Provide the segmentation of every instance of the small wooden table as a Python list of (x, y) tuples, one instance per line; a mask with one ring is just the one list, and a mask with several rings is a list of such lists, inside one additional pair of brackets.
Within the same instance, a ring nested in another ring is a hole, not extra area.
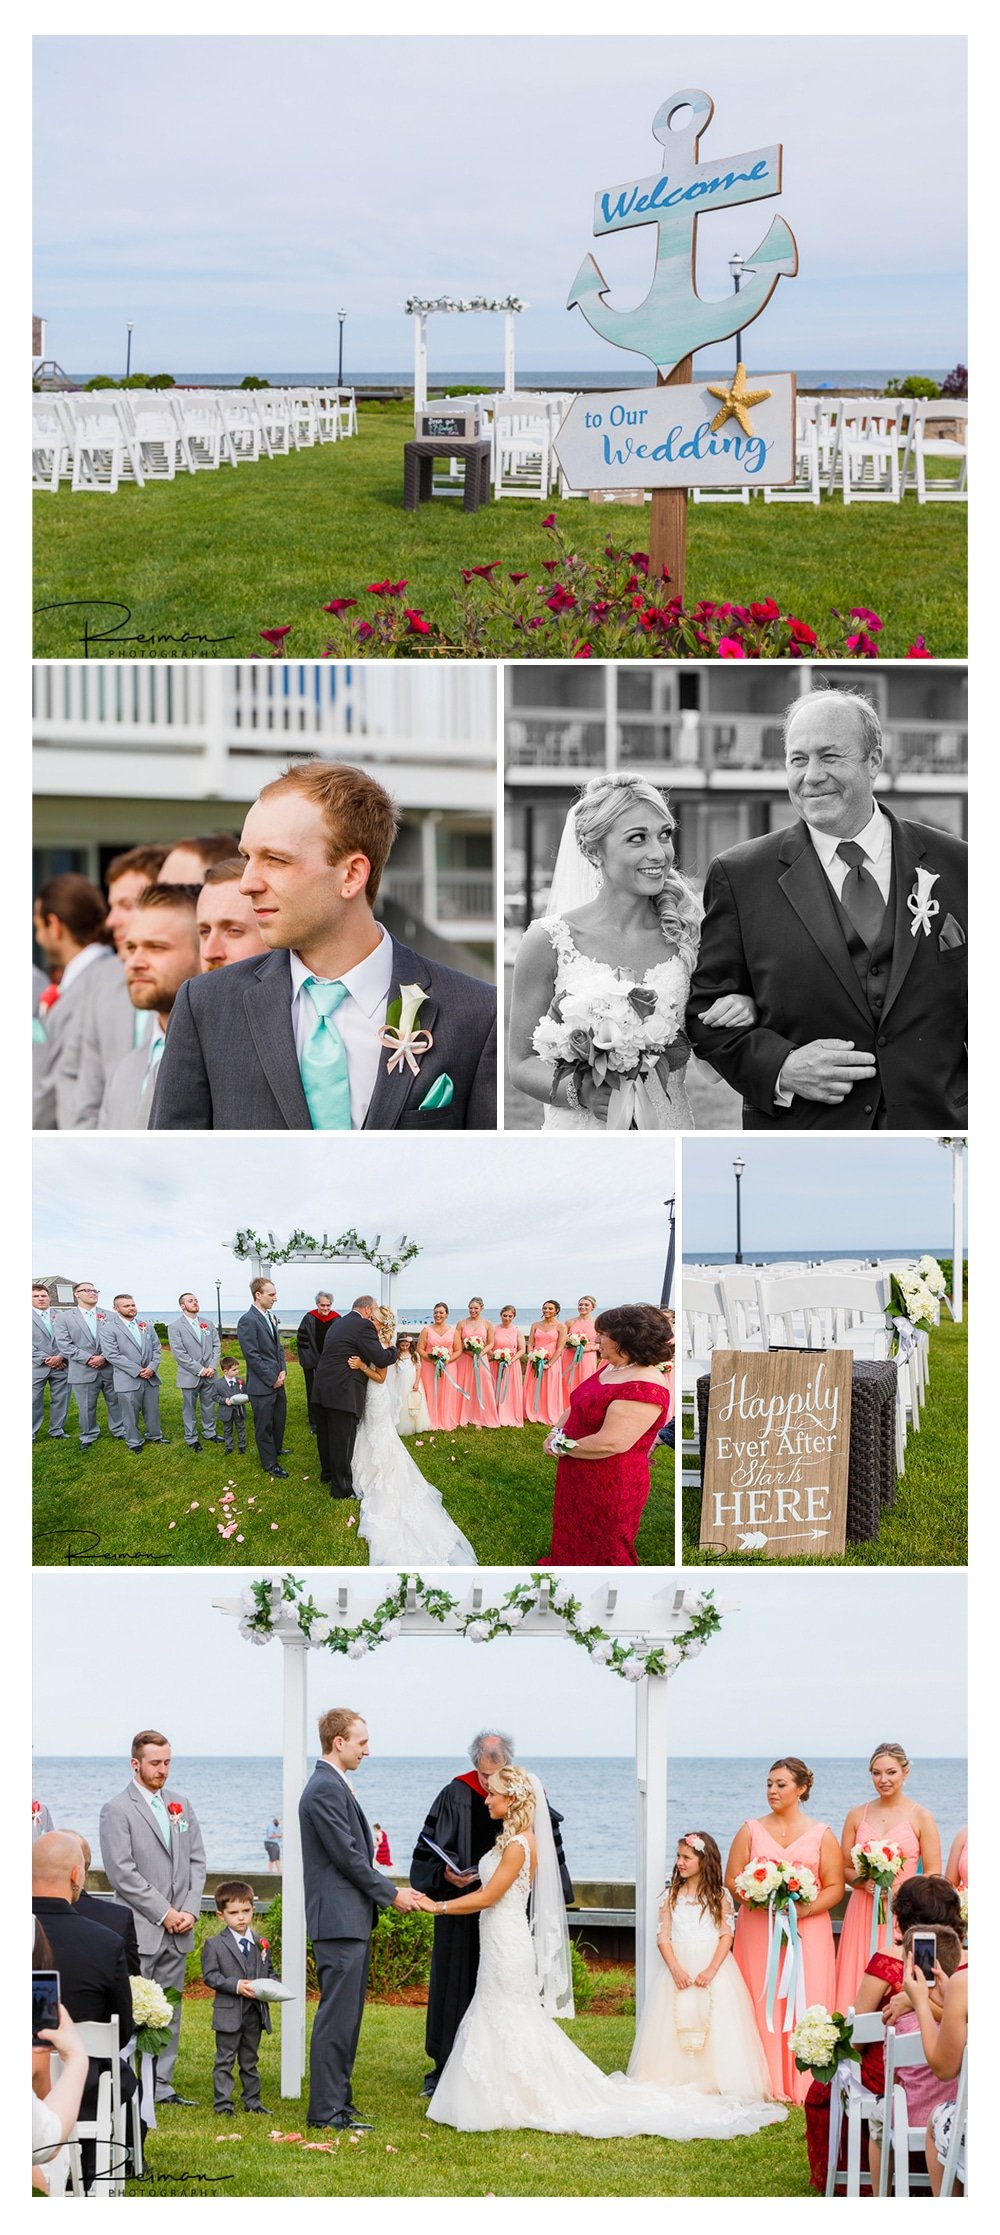
[(489, 501), (491, 444), (488, 439), (437, 438), (422, 437), (409, 439), (404, 445), (404, 510), (415, 510), (433, 495), (433, 460), (439, 457), (456, 457), (464, 461), (463, 508), (469, 514)]

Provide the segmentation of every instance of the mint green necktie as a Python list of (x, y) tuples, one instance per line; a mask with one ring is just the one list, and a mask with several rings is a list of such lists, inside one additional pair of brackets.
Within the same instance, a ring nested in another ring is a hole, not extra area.
[(142, 1337), (135, 1321), (122, 1321), (131, 1336), (137, 1347), (142, 1347)]
[(310, 975), (302, 983), (316, 1019), (299, 1060), (302, 1083), (313, 1126), (315, 1130), (351, 1130), (351, 1111), (347, 1053), (341, 1034), (332, 1019), (349, 990), (341, 981), (322, 981)]
[(160, 1794), (150, 1795), (150, 1806), (165, 1846), (169, 1851), (171, 1844), (170, 1823), (166, 1808)]
[(150, 1042), (146, 1069), (144, 1075), (142, 1089), (142, 1099), (148, 1093), (155, 1078), (165, 1045), (165, 1033), (158, 1025)]

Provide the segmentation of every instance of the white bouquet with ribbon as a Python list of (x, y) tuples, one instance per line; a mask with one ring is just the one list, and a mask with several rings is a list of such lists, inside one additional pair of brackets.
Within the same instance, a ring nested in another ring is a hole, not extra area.
[(174, 2007), (181, 1997), (176, 1989), (165, 1990), (154, 1980), (141, 1976), (132, 1976), (130, 1980), (132, 2012), (137, 2047), (143, 2054), (156, 2055), (168, 2046)]
[(830, 2012), (822, 2005), (810, 2005), (789, 2035), (789, 2047), (799, 2070), (811, 2072), (817, 2081), (828, 2085), (832, 2084), (839, 2064), (846, 2061), (860, 2061), (860, 2052), (852, 2041), (849, 2021), (839, 2012)]
[(819, 1884), (811, 1868), (772, 1858), (756, 1858), (738, 1876), (735, 1882), (738, 1894), (749, 1906), (768, 1908), (768, 1951), (764, 1982), (759, 1999), (764, 2002), (767, 2031), (774, 2033), (776, 2003), (783, 2003), (784, 2013), (781, 2030), (790, 2034), (806, 2011), (804, 1969), (796, 1912), (799, 1906), (811, 1904), (818, 1896)]
[(887, 1936), (891, 1936), (892, 1905), (892, 1889), (904, 1866), (904, 1857), (901, 1849), (894, 1841), (866, 1841), (851, 1849), (851, 1860), (859, 1884), (873, 1888), (873, 1909), (869, 1953), (870, 1958), (877, 1952), (880, 1927), (885, 1923)]
[(924, 1255), (918, 1260), (917, 1271), (924, 1285), (933, 1297), (940, 1298), (946, 1294), (947, 1284), (940, 1262), (930, 1255)]
[(554, 998), (549, 1013), (538, 1022), (531, 1041), (535, 1053), (555, 1066), (554, 1087), (566, 1073), (589, 1073), (598, 1084), (612, 1088), (606, 1130), (659, 1130), (670, 1124), (670, 1071), (686, 1066), (690, 1053), (677, 994), (675, 975), (652, 973), (660, 981), (609, 990), (606, 971), (600, 966), (589, 983), (585, 971), (575, 970), (573, 987)]

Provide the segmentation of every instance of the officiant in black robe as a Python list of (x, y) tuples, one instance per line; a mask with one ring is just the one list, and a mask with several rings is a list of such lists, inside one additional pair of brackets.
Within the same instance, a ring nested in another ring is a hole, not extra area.
[[(469, 1750), (476, 1767), (458, 1774), (438, 1793), (429, 1810), (411, 1862), (409, 1880), (412, 1887), (437, 1901), (453, 1893), (472, 1890), (478, 1883), (477, 1865), (494, 1844), (498, 1828), (487, 1811), (486, 1798), (489, 1776), (514, 1760), (513, 1742), (506, 1733), (489, 1733), (478, 1736)], [(422, 2094), (431, 2095), (450, 2055), (458, 2029), (475, 1991), (479, 1960), (479, 1915), (453, 1915), (435, 1920), (425, 2040), (433, 2068), (425, 2077)], [(548, 1804), (564, 1898), (569, 1906), (575, 1899), (561, 1840), (561, 1815)], [(450, 1872), (424, 1841), (424, 1835), (457, 1861), (459, 1873)]]

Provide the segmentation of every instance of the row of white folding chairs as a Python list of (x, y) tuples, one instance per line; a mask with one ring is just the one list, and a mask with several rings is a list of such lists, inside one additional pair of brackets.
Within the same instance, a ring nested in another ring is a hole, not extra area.
[[(909, 2195), (912, 2186), (927, 2191), (929, 2182), (924, 2152), (926, 2123), (910, 2126), (906, 2094), (898, 2074), (926, 2062), (919, 2032), (902, 2034), (884, 2024), (881, 2013), (860, 2014), (850, 2011), (852, 2045), (861, 2048), (885, 2041), (885, 2093), (881, 2098), (863, 2086), (857, 2064), (845, 2059), (831, 2086), (826, 2196), (859, 2197), (872, 2181), (861, 2170), (862, 2131), (876, 2113), (883, 2118), (879, 2196), (898, 2195)], [(966, 2050), (958, 2077), (950, 2140), (943, 2167), (942, 2198), (953, 2195), (956, 2178), (967, 2195), (967, 2116), (968, 2054)], [(839, 2168), (840, 2153), (846, 2130), (846, 2164), (842, 2173)], [(913, 2155), (918, 2159), (916, 2168), (910, 2167)]]
[[(915, 490), (918, 502), (967, 501), (967, 401), (892, 398), (798, 398), (796, 405), (795, 476), (791, 484), (763, 488), (765, 503), (796, 502), (820, 503), (823, 487), (832, 494), (839, 480), (843, 502), (899, 502), (907, 490)], [(692, 490), (694, 503), (717, 502), (749, 504), (751, 489), (747, 487)], [(935, 469), (935, 461), (948, 461), (943, 471)]]
[(53, 491), (67, 478), (73, 490), (102, 490), (113, 494), (123, 479), (144, 487), (146, 480), (172, 480), (178, 471), (192, 473), (288, 453), (292, 449), (335, 441), (357, 431), (356, 401), (352, 392), (329, 388), (262, 390), (101, 391), (33, 396), (33, 486)]
[[(118, 2199), (125, 2194), (126, 2170), (130, 2148), (133, 2177), (140, 2177), (143, 2170), (142, 2134), (139, 2090), (126, 2105), (121, 2088), (119, 2023), (117, 2016), (106, 2022), (78, 2021), (76, 2030), (89, 2057), (102, 2063), (93, 2118), (76, 2120), (67, 2145), (69, 2161), (69, 2187), (71, 2195)], [(84, 2141), (94, 2144), (94, 2174), (89, 2192), (84, 2189), (80, 2148)]]

